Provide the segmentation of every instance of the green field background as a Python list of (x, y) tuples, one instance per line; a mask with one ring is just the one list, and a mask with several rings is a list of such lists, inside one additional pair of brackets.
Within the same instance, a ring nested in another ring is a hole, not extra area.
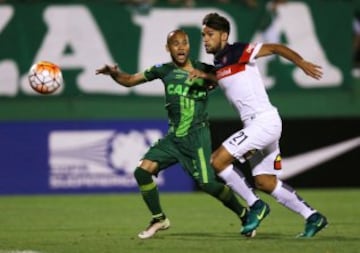
[(270, 204), (272, 211), (257, 230), (257, 236), (251, 239), (243, 237), (239, 234), (240, 224), (235, 216), (214, 199), (203, 193), (181, 194), (161, 194), (161, 202), (172, 224), (171, 229), (158, 233), (154, 238), (147, 240), (139, 240), (136, 234), (146, 227), (150, 217), (149, 213), (142, 201), (140, 194), (126, 194), (35, 196), (0, 196), (0, 253), (19, 252), (64, 253), (162, 253), (195, 253), (212, 252), (221, 253), (238, 252), (257, 253), (261, 252), (314, 253), (358, 253), (360, 249), (360, 222), (358, 218), (360, 207), (360, 189), (354, 189), (305, 189), (298, 192), (308, 203), (326, 215), (329, 221), (329, 226), (311, 239), (299, 239), (294, 237), (304, 229), (304, 220), (296, 214), (284, 208), (267, 195), (260, 195)]

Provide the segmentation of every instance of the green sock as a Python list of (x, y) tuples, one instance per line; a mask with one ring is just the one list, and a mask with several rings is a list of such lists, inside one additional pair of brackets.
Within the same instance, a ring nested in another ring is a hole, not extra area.
[(236, 197), (233, 192), (229, 187), (218, 182), (212, 182), (214, 183), (209, 183), (201, 185), (200, 186), (203, 190), (213, 196), (219, 200), (228, 208), (236, 214), (240, 219), (244, 218), (244, 217), (246, 213), (246, 207), (242, 206), (238, 199)]
[(134, 173), (134, 175), (137, 181), (140, 191), (145, 202), (148, 208), (154, 217), (164, 216), (161, 206), (160, 207), (159, 193), (156, 185), (152, 178), (152, 174), (143, 169), (139, 167), (137, 167)]
[(239, 217), (242, 221), (244, 217), (245, 219), (245, 215), (247, 211), (246, 207), (243, 206), (236, 197), (233, 192), (228, 186), (224, 185), (223, 191), (221, 193), (219, 197), (223, 204), (235, 213), (236, 213), (238, 217)]

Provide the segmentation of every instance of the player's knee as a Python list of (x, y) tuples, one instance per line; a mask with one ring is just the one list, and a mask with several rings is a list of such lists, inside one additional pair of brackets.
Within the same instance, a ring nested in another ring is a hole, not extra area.
[(275, 175), (257, 175), (259, 176), (255, 176), (255, 187), (260, 190), (262, 191), (270, 194), (275, 188), (276, 186), (277, 179)]
[(216, 173), (219, 173), (229, 166), (234, 160), (234, 159), (222, 146), (212, 154), (210, 162)]
[(218, 155), (214, 154), (211, 158), (210, 163), (216, 173), (219, 173), (225, 169), (228, 165), (222, 161)]
[(221, 167), (218, 161), (212, 158), (211, 159), (210, 163), (216, 173), (222, 172), (221, 171)]

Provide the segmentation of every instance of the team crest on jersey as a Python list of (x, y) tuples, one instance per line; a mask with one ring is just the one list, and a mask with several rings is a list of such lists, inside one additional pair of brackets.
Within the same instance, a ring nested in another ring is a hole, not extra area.
[(282, 169), (281, 162), (282, 158), (281, 158), (280, 154), (276, 156), (274, 163), (274, 169), (276, 170), (280, 170)]

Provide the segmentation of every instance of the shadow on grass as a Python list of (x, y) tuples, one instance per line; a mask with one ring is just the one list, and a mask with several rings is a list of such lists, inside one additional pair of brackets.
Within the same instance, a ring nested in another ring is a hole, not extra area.
[(326, 242), (330, 241), (347, 242), (359, 242), (360, 238), (359, 236), (335, 236), (317, 235), (311, 238), (297, 238), (296, 235), (292, 235), (279, 233), (259, 233), (253, 238), (249, 238), (244, 236), (240, 234), (232, 233), (193, 233), (160, 233), (161, 237), (168, 238), (184, 240), (203, 240), (205, 241), (211, 239), (217, 240), (215, 239), (224, 240), (224, 239), (231, 240), (237, 239), (244, 240), (279, 240), (296, 241), (303, 242), (310, 241), (308, 242), (318, 241), (322, 241)]

